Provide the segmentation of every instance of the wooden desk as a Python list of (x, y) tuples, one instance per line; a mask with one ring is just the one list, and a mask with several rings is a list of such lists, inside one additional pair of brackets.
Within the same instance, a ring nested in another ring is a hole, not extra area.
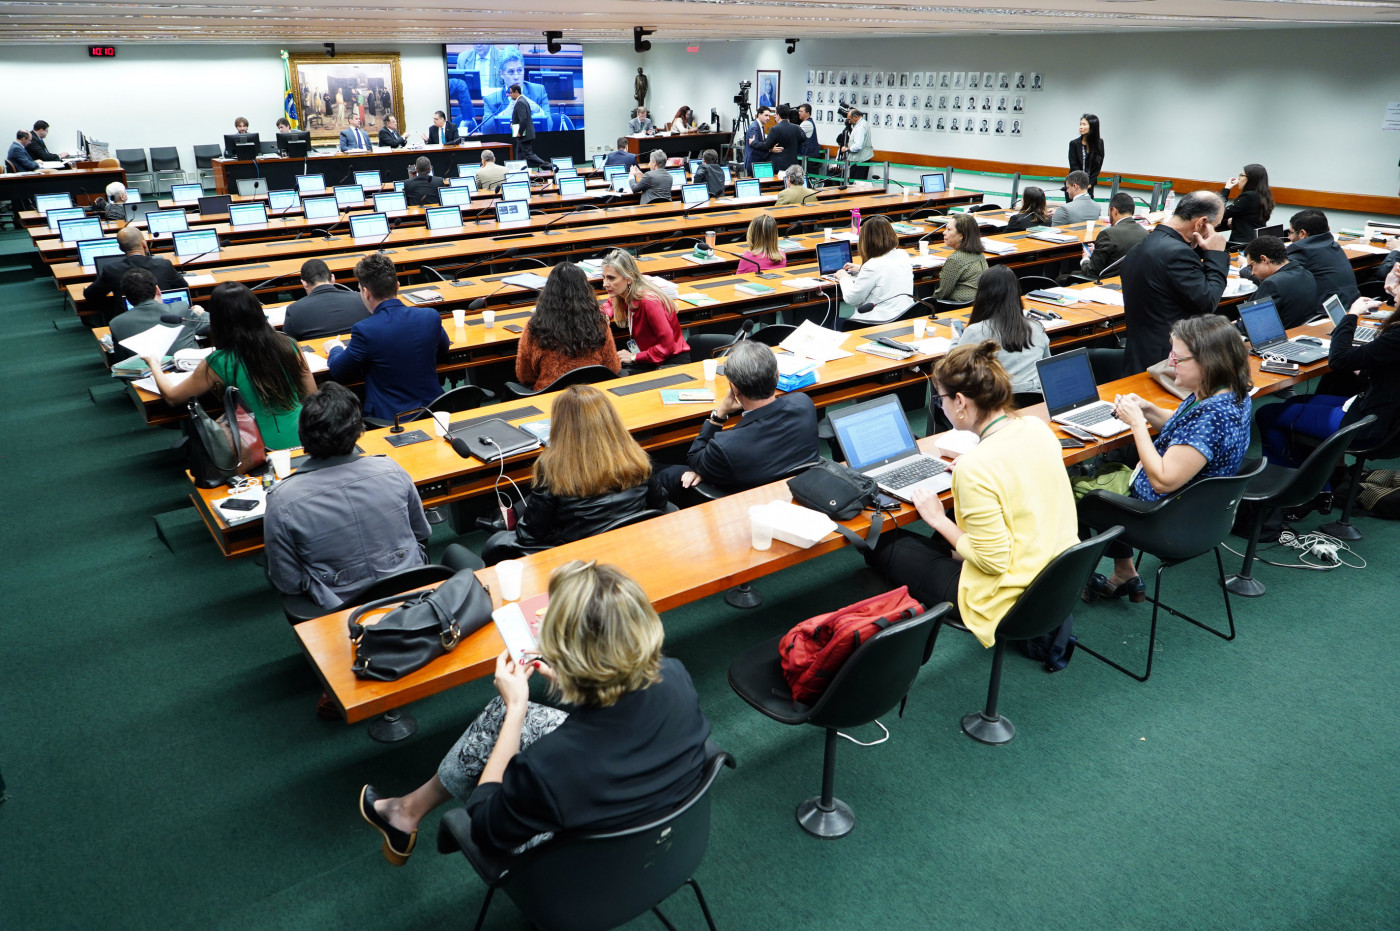
[[(834, 532), (811, 548), (800, 549), (775, 539), (770, 550), (761, 552), (751, 549), (747, 507), (779, 498), (790, 498), (782, 481), (524, 557), (522, 591), (527, 597), (547, 590), (549, 575), (557, 566), (574, 559), (597, 560), (618, 566), (639, 583), (660, 613), (754, 580), (847, 545), (844, 537)], [(296, 625), (293, 630), (304, 653), (348, 723), (361, 721), (471, 680), (493, 674), (495, 657), (505, 648), (492, 624), (462, 641), (455, 650), (398, 681), (385, 683), (355, 679), (351, 671), (353, 655), (348, 636), (345, 610)], [(1101, 386), (1099, 395), (1109, 401), (1116, 394), (1133, 393), (1173, 410), (1180, 402), (1144, 374)], [(1259, 372), (1257, 358), (1250, 361), (1261, 396), (1326, 372), (1326, 362), (1315, 363), (1297, 376), (1283, 377)], [(1063, 451), (1066, 466), (1133, 442), (1130, 433), (1094, 446)], [(477, 577), (492, 591), (493, 607), (501, 606), (494, 569), (479, 570)], [(905, 504), (885, 526), (903, 526), (918, 519), (916, 510)], [(843, 524), (863, 536), (870, 523), (864, 514)], [(1048, 417), (1044, 404), (1023, 410), (1023, 416)], [(925, 452), (938, 455), (935, 437), (919, 441)], [(1294, 334), (1327, 329), (1315, 327), (1289, 331)], [(944, 504), (951, 504), (951, 493), (943, 493)]]
[(126, 182), (126, 172), (120, 168), (100, 168), (93, 167), (48, 171), (6, 173), (0, 174), (0, 200), (12, 200), (17, 207), (21, 204), (30, 205), (35, 195), (66, 192), (72, 194), (74, 203), (78, 205), (91, 204), (98, 196), (105, 196), (105, 187), (113, 181)]
[(253, 160), (233, 160), (220, 158), (212, 160), (214, 182), (218, 193), (237, 193), (237, 180), (264, 177), (273, 189), (295, 188), (295, 177), (300, 174), (326, 174), (328, 187), (338, 178), (353, 179), (353, 171), (380, 170), (382, 177), (407, 178), (407, 167), (419, 157), (427, 157), (432, 162), (434, 174), (440, 177), (456, 176), (458, 164), (480, 164), (480, 152), (488, 149), (494, 151), (500, 164), (509, 159), (512, 147), (509, 143), (470, 141), (458, 146), (427, 146), (417, 149), (401, 148), (379, 152), (312, 155), (305, 159), (266, 157)]
[(679, 157), (700, 158), (704, 150), (713, 149), (718, 153), (723, 146), (732, 143), (733, 136), (729, 133), (689, 133), (677, 135), (627, 135), (627, 151), (639, 157), (639, 162), (644, 162), (647, 155), (652, 151), (658, 148), (665, 152), (668, 158)]

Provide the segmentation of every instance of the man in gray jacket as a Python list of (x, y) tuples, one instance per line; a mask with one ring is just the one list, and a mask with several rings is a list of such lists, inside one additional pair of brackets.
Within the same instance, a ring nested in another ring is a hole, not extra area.
[(1134, 215), (1134, 202), (1131, 195), (1121, 191), (1111, 198), (1108, 217), (1111, 224), (1097, 235), (1091, 255), (1080, 263), (1080, 274), (1096, 277), (1111, 264), (1124, 256), (1148, 235), (1148, 230), (1139, 224)]
[(196, 347), (196, 338), (208, 334), (209, 318), (202, 310), (192, 309), (187, 302), (179, 301), (169, 304), (162, 302), (162, 293), (153, 274), (142, 268), (132, 268), (121, 278), (121, 291), (132, 307), (113, 318), (110, 325), (114, 361), (122, 361), (134, 354), (121, 345), (121, 341), (135, 336), (163, 323), (162, 316), (176, 315), (181, 318), (181, 330), (165, 354), (169, 355), (179, 350)]
[(670, 201), (672, 197), (673, 177), (664, 169), (666, 156), (663, 150), (657, 149), (650, 152), (649, 169), (644, 175), (638, 166), (633, 166), (632, 171), (631, 190), (640, 195), (639, 204), (645, 205), (654, 201)]
[(1058, 226), (1100, 219), (1100, 211), (1098, 205), (1088, 194), (1090, 182), (1088, 175), (1082, 171), (1076, 170), (1069, 173), (1065, 178), (1066, 203), (1055, 209), (1051, 219), (1051, 225)]

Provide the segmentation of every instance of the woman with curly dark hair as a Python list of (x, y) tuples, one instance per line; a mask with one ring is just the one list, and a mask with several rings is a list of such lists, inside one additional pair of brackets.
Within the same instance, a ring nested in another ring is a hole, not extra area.
[(567, 372), (587, 365), (602, 365), (617, 373), (621, 366), (611, 330), (599, 309), (597, 297), (584, 272), (573, 263), (560, 263), (554, 267), (540, 295), (534, 311), (520, 336), (516, 360), (516, 380), (537, 390), (545, 387)]

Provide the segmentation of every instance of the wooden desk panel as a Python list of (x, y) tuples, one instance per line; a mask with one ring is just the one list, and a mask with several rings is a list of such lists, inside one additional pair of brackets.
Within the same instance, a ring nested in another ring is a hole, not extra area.
[(496, 152), (498, 163), (502, 164), (509, 159), (512, 147), (509, 143), (471, 141), (458, 146), (435, 145), (412, 149), (406, 147), (380, 152), (310, 155), (306, 160), (278, 157), (247, 160), (213, 159), (212, 164), (216, 191), (221, 194), (236, 192), (237, 180), (258, 177), (265, 177), (273, 188), (294, 188), (296, 175), (307, 173), (352, 177), (355, 170), (378, 170), (398, 173), (398, 177), (407, 177), (407, 166), (421, 156), (428, 157), (433, 164), (434, 174), (445, 177), (456, 175), (456, 164), (467, 162), (479, 164), (481, 150), (491, 149)]

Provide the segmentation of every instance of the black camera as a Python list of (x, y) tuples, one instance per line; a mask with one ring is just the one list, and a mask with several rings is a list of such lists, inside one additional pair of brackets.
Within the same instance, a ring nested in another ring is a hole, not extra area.
[(853, 107), (843, 104), (837, 108), (837, 111), (843, 120), (847, 119)]
[(740, 83), (739, 88), (739, 92), (733, 98), (733, 102), (742, 107), (747, 107), (749, 103), (749, 95), (752, 85), (751, 81), (745, 80)]

